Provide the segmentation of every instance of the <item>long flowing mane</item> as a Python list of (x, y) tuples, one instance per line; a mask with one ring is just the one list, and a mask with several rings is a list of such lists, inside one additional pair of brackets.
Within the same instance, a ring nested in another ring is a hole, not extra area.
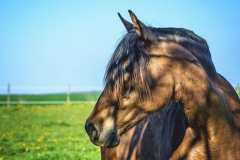
[[(148, 57), (145, 51), (148, 48), (142, 44), (134, 30), (129, 32), (122, 38), (112, 56), (107, 66), (104, 79), (105, 83), (111, 82), (112, 86), (106, 90), (111, 93), (114, 91), (117, 92), (117, 95), (123, 95), (124, 89), (120, 86), (124, 86), (123, 81), (124, 83), (124, 73), (126, 70), (132, 75), (130, 80), (131, 84), (131, 89), (138, 91), (138, 96), (139, 94), (140, 99), (149, 98), (151, 97), (150, 90), (149, 81), (148, 77), (146, 73), (146, 66), (148, 61)], [(191, 31), (183, 28), (158, 28), (150, 27), (148, 28), (156, 34), (156, 35), (172, 37), (172, 39), (177, 38), (182, 39), (178, 42), (185, 47), (189, 48), (191, 52), (199, 61), (206, 71), (210, 78), (213, 78), (217, 73), (214, 66), (209, 49), (208, 45), (205, 39), (202, 38)], [(129, 67), (125, 68), (123, 67), (126, 60), (129, 60), (130, 64)], [(119, 102), (122, 96), (118, 96)], [(199, 54), (199, 49), (201, 51)]]

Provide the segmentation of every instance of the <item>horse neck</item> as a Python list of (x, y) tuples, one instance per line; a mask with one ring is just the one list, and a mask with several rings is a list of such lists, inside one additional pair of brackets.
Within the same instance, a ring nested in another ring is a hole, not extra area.
[[(227, 156), (224, 154), (229, 152), (229, 154), (234, 153), (233, 156), (237, 156), (236, 155), (240, 149), (238, 145), (240, 142), (240, 134), (239, 130), (234, 121), (234, 118), (226, 100), (215, 88), (214, 86), (208, 88), (205, 93), (203, 92), (199, 94), (195, 91), (193, 97), (189, 96), (186, 94), (184, 95), (185, 97), (183, 104), (183, 108), (185, 113), (189, 118), (190, 126), (196, 133), (198, 138), (191, 141), (199, 141), (195, 143), (199, 145), (199, 146), (203, 146), (211, 157), (218, 159), (224, 159), (228, 158), (232, 159), (234, 157)], [(183, 92), (186, 88), (182, 90)]]
[[(188, 66), (184, 66), (179, 73), (174, 75), (175, 82), (176, 86), (175, 91), (175, 98), (183, 103), (183, 108), (186, 114), (189, 118), (191, 122), (196, 128), (201, 129), (201, 125), (206, 123), (210, 120), (214, 125), (210, 127), (217, 127), (212, 129), (217, 131), (219, 126), (233, 126), (233, 117), (227, 102), (223, 96), (219, 93), (217, 89), (212, 83), (205, 71), (199, 65), (193, 64), (189, 64)], [(189, 67), (192, 70), (187, 71)], [(218, 119), (221, 117), (221, 120)]]
[(224, 97), (229, 105), (230, 108), (234, 115), (235, 122), (240, 130), (240, 101), (236, 92), (228, 81), (220, 75), (218, 74), (212, 61), (211, 54), (208, 48), (209, 47), (207, 47), (196, 42), (195, 41), (189, 40), (183, 37), (177, 37), (179, 38), (174, 37), (176, 38), (172, 38), (172, 40), (179, 44), (191, 52), (191, 53), (199, 62), (207, 74), (210, 79), (216, 87), (216, 88)]
[(228, 103), (230, 108), (233, 113), (234, 118), (237, 125), (240, 131), (240, 100), (236, 92), (229, 82), (223, 77), (222, 76), (218, 74), (212, 61), (211, 54), (208, 48), (206, 48), (206, 47), (196, 43), (194, 41), (190, 41), (185, 39), (180, 39), (182, 40), (178, 40), (178, 43), (189, 50), (198, 60), (208, 75), (208, 76), (212, 81), (218, 90), (225, 98)]

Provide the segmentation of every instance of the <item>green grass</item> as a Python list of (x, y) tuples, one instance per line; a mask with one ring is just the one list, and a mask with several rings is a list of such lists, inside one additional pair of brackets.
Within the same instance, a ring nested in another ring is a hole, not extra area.
[[(10, 96), (11, 101), (66, 101), (67, 99), (67, 94), (65, 93), (62, 93), (58, 94), (24, 94), (16, 95), (14, 94)], [(100, 94), (99, 92), (89, 92), (84, 93), (71, 93), (70, 98), (71, 101), (96, 101), (98, 98)], [(0, 95), (0, 101), (7, 101), (7, 95)]]
[[(51, 160), (96, 160), (100, 159), (100, 148), (93, 145), (90, 141), (88, 136), (85, 131), (84, 126), (86, 120), (93, 108), (93, 105), (87, 104), (69, 105), (12, 105), (8, 107), (4, 105), (0, 106), (0, 160)], [(11, 95), (11, 101), (66, 101), (66, 94), (45, 94), (41, 95)], [(99, 93), (71, 93), (71, 101), (95, 101), (99, 98)], [(6, 95), (0, 95), (0, 101), (6, 101)], [(237, 90), (239, 95), (240, 90)]]
[(90, 141), (88, 136), (85, 131), (84, 126), (85, 122), (93, 107), (93, 105), (83, 104), (77, 105), (47, 105), (43, 106), (17, 105), (8, 107), (4, 106), (0, 106), (0, 160), (38, 160), (96, 160), (100, 159), (100, 148), (93, 145)]

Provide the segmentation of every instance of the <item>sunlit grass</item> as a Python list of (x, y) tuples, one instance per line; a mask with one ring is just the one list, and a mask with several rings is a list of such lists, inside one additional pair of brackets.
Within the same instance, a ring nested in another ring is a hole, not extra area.
[(96, 160), (100, 159), (100, 149), (91, 143), (84, 129), (84, 124), (94, 105), (81, 104), (79, 105), (57, 105), (35, 106), (25, 106), (21, 105), (8, 107), (4, 106), (0, 107), (0, 160), (18, 160), (22, 159), (33, 160), (39, 159), (44, 160), (58, 159), (75, 160)]
[[(36, 105), (32, 106), (16, 105), (8, 107), (6, 106), (0, 106), (0, 160), (50, 160), (96, 160), (100, 159), (100, 148), (95, 146), (90, 142), (89, 138), (84, 129), (85, 121), (89, 115), (94, 105), (80, 104), (78, 105)], [(240, 92), (238, 89), (237, 91), (238, 95)]]

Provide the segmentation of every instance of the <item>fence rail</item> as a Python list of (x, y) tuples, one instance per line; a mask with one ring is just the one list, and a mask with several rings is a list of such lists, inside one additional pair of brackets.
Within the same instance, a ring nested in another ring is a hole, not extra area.
[(3, 105), (13, 105), (20, 104), (24, 105), (28, 104), (29, 105), (40, 104), (44, 105), (51, 104), (94, 104), (97, 102), (95, 101), (72, 101), (68, 102), (64, 101), (12, 101), (8, 102), (4, 101), (0, 101), (0, 104)]
[[(75, 92), (80, 92), (80, 89), (84, 89), (81, 87), (71, 87), (70, 85), (63, 87), (62, 86), (52, 87), (32, 86), (13, 86), (13, 87), (9, 84), (6, 86), (0, 86), (0, 90), (4, 90), (6, 91), (4, 95), (6, 95), (6, 100), (0, 100), (0, 105), (7, 105), (7, 106), (19, 104), (24, 104), (22, 105), (28, 104), (32, 105), (37, 104), (44, 104), (42, 105), (49, 104), (95, 104), (96, 102), (94, 98), (94, 100), (90, 99), (85, 101), (86, 100), (71, 100), (71, 90), (73, 90)], [(50, 95), (53, 93), (66, 93), (66, 98), (62, 98), (59, 100), (45, 100), (41, 101), (32, 99), (28, 101), (29, 100), (24, 99), (16, 100), (16, 97), (14, 100), (13, 96), (20, 95), (25, 95), (25, 94), (26, 93), (19, 94), (15, 94), (17, 93), (11, 94), (12, 90), (16, 92), (16, 90), (21, 90), (28, 91), (28, 93), (26, 95), (44, 95), (48, 94)], [(39, 94), (35, 94), (37, 93), (31, 94), (32, 91), (43, 91)], [(30, 90), (30, 94), (29, 93)]]

